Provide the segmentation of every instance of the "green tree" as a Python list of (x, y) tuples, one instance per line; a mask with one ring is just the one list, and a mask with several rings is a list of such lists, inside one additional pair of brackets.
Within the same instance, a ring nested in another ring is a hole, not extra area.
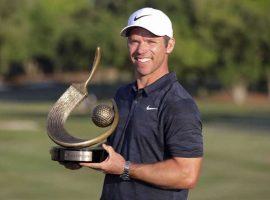
[(269, 11), (270, 3), (269, 1), (258, 1), (257, 4), (256, 9), (257, 13), (260, 17), (260, 20), (256, 22), (256, 27), (254, 27), (257, 31), (258, 32), (259, 44), (259, 55), (261, 59), (260, 60), (260, 64), (262, 68), (263, 73), (262, 74), (263, 79), (265, 79), (267, 83), (268, 95), (269, 100), (270, 98), (270, 31), (268, 27), (269, 27), (270, 23), (270, 15)]
[[(73, 15), (80, 11), (84, 8), (91, 5), (87, 1), (81, 0), (76, 1), (68, 0), (60, 0), (56, 1), (52, 0), (40, 0), (35, 2), (29, 14), (30, 28), (31, 40), (28, 40), (29, 51), (31, 52), (31, 57), (32, 59), (40, 57), (50, 60), (56, 64), (56, 70), (63, 70), (63, 63), (59, 62), (59, 59), (61, 60), (61, 57), (59, 58), (57, 52), (59, 48), (59, 43), (67, 42), (66, 46), (71, 48), (75, 48), (75, 46), (69, 46), (70, 36), (63, 38), (64, 34), (71, 35), (69, 32), (74, 27)], [(65, 65), (65, 67), (70, 68), (75, 67), (78, 65), (72, 66), (74, 64), (80, 63), (80, 59), (77, 62), (69, 63), (69, 66)], [(70, 56), (75, 58), (76, 60), (77, 56), (75, 55), (69, 55), (69, 54), (65, 56)], [(78, 50), (77, 54), (81, 52)], [(69, 61), (65, 61), (66, 63)]]
[(245, 4), (239, 1), (225, 0), (216, 1), (212, 0), (205, 0), (200, 2), (199, 8), (202, 15), (201, 22), (210, 30), (211, 34), (215, 41), (216, 48), (218, 55), (218, 61), (216, 65), (216, 70), (220, 79), (227, 87), (231, 88), (232, 94), (236, 102), (240, 104), (243, 103), (247, 94), (247, 89), (250, 83), (257, 81), (260, 76), (261, 71), (260, 64), (260, 56), (258, 55), (259, 49), (259, 30), (256, 29), (258, 22), (262, 19), (255, 8), (256, 4), (252, 3), (252, 1), (245, 1)]
[(270, 63), (269, 59), (270, 45), (270, 34), (268, 28), (270, 21), (268, 9), (270, 5), (269, 1), (258, 1), (248, 0), (244, 1), (222, 0), (172, 0), (168, 2), (159, 0), (140, 0), (136, 1), (116, 0), (80, 0), (76, 1), (70, 0), (0, 0), (0, 73), (5, 73), (13, 62), (20, 63), (26, 66), (30, 63), (37, 63), (39, 57), (52, 62), (57, 71), (80, 70), (85, 70), (92, 61), (88, 58), (94, 54), (97, 45), (102, 47), (102, 65), (118, 67), (120, 69), (128, 69), (129, 61), (127, 54), (126, 40), (119, 36), (120, 29), (124, 26), (130, 13), (137, 9), (147, 6), (163, 10), (171, 18), (174, 28), (174, 36), (176, 40), (176, 47), (170, 59), (170, 65), (177, 73), (181, 80), (189, 82), (203, 81), (214, 74), (225, 86), (233, 91), (239, 91), (245, 96), (248, 86), (262, 78), (268, 81), (270, 92)]
[(1, 25), (0, 34), (0, 57), (1, 73), (5, 73), (9, 68), (10, 64), (14, 62), (19, 63), (27, 67), (27, 65), (37, 63), (38, 59), (41, 58), (57, 64), (56, 66), (60, 71), (61, 67), (58, 64), (58, 58), (56, 52), (59, 41), (62, 41), (61, 36), (68, 30), (74, 27), (73, 15), (86, 7), (90, 7), (93, 6), (91, 1), (77, 0), (79, 1), (65, 0), (60, 0), (56, 1), (52, 0), (14, 0), (10, 1), (4, 0), (0, 0), (0, 13)]
[(28, 1), (24, 0), (21, 1), (17, 0), (10, 1), (6, 0), (0, 0), (0, 73), (5, 74), (8, 70), (9, 64), (15, 62), (23, 62), (28, 55), (26, 42), (29, 36), (29, 28), (28, 30), (29, 24), (26, 19), (27, 18), (26, 14), (29, 7)]

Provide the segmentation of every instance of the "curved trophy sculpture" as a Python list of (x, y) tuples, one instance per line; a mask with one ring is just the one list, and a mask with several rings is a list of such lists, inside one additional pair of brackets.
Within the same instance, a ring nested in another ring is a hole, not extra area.
[[(119, 120), (119, 116), (117, 106), (113, 99), (112, 101), (113, 107), (113, 120), (109, 129), (102, 134), (95, 138), (87, 140), (78, 138), (71, 135), (64, 127), (65, 123), (67, 119), (71, 113), (88, 95), (87, 87), (95, 72), (100, 61), (101, 54), (99, 46), (97, 48), (95, 57), (91, 71), (88, 79), (84, 82), (71, 85), (62, 95), (54, 105), (50, 111), (47, 118), (47, 133), (51, 140), (61, 146), (53, 147), (50, 152), (52, 160), (59, 161), (87, 162), (100, 162), (105, 159), (106, 153), (101, 147), (91, 147), (91, 146), (99, 144), (103, 142), (109, 136), (113, 133), (117, 126)], [(107, 115), (112, 113), (105, 112)], [(102, 111), (97, 113), (102, 114)]]

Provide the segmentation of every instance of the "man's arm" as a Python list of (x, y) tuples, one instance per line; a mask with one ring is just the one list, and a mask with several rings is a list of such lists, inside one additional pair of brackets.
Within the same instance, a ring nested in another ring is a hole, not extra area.
[[(194, 187), (198, 179), (200, 172), (201, 167), (202, 159), (201, 157), (197, 158), (187, 158), (176, 157), (163, 161), (151, 164), (141, 164), (131, 163), (130, 168), (130, 177), (136, 179), (158, 186), (163, 188), (174, 189), (186, 189)], [(106, 160), (100, 163), (81, 163), (81, 165), (95, 169), (101, 170), (105, 173), (119, 175), (123, 173), (125, 160), (121, 155), (115, 152), (111, 146), (103, 145), (104, 149), (108, 152), (109, 156)]]
[(202, 158), (188, 158), (174, 157), (174, 158), (152, 164), (131, 164), (130, 169), (130, 177), (147, 182), (158, 186), (163, 188), (174, 189), (189, 189), (194, 188), (198, 180), (201, 168)]

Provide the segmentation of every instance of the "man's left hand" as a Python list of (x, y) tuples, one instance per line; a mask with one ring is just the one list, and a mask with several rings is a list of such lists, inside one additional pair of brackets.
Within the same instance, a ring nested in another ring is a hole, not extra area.
[(114, 150), (111, 146), (104, 144), (103, 143), (103, 148), (107, 151), (108, 155), (108, 157), (103, 162), (99, 163), (80, 163), (81, 166), (83, 166), (98, 170), (102, 171), (107, 174), (114, 174), (118, 175), (122, 174), (124, 170), (125, 160), (121, 155), (114, 151)]

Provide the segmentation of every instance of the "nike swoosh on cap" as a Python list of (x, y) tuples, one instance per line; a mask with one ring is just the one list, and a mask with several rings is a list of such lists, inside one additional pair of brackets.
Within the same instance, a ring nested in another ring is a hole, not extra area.
[(136, 21), (141, 18), (143, 17), (150, 16), (150, 14), (146, 15), (143, 15), (138, 17), (136, 16), (135, 15), (134, 21)]

